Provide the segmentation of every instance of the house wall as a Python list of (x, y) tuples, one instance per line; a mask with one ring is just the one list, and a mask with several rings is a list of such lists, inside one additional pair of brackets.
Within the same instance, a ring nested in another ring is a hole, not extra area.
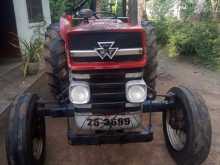
[[(15, 40), (14, 34), (17, 34), (17, 31), (15, 17), (13, 5), (13, 1), (11, 0), (5, 0), (1, 2), (0, 11), (0, 26), (1, 24), (0, 31), (0, 58), (3, 57), (17, 57), (19, 53), (19, 50), (12, 45), (12, 43), (16, 45), (18, 44), (16, 38)], [(1, 62), (1, 58), (0, 60)]]
[[(32, 37), (34, 33), (34, 29), (35, 29), (37, 25), (41, 24), (43, 23), (29, 23), (28, 14), (27, 6), (26, 1), (27, 0), (13, 0), (14, 6), (15, 15), (16, 19), (17, 31), (18, 37), (23, 40), (31, 40)], [(42, 4), (43, 10), (44, 20), (46, 21), (47, 25), (51, 23), (51, 18), (49, 4), (49, 0), (42, 0)]]

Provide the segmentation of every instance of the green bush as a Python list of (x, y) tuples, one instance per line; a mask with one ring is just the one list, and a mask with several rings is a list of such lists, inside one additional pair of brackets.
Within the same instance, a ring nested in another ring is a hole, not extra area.
[(197, 59), (202, 63), (206, 65), (211, 68), (216, 68), (214, 67), (220, 66), (220, 34), (218, 28), (218, 24), (216, 23), (203, 21), (199, 22), (191, 22), (187, 21), (187, 22), (175, 20), (163, 20), (160, 22), (156, 22), (157, 33), (158, 37), (158, 43), (162, 45), (168, 45), (169, 51), (171, 56), (176, 56), (176, 55), (193, 57), (193, 58)]
[(51, 13), (52, 17), (52, 22), (59, 22), (60, 17), (64, 14), (65, 11), (69, 11), (72, 10), (73, 2), (74, 1), (68, 0), (49, 0), (50, 4)]
[(191, 56), (195, 54), (195, 49), (193, 45), (193, 38), (192, 34), (193, 29), (192, 28), (191, 23), (183, 23), (179, 21), (171, 21), (173, 22), (169, 22), (169, 29), (168, 33), (169, 37), (168, 44), (169, 49), (172, 56), (179, 55)]
[(165, 46), (168, 42), (169, 38), (168, 33), (168, 23), (165, 19), (161, 19), (163, 20), (155, 21), (153, 23), (156, 29), (157, 37), (157, 43), (161, 45), (161, 46)]
[[(188, 22), (182, 22), (180, 26), (171, 32), (169, 32), (170, 36), (169, 41), (169, 48), (171, 53), (175, 55), (179, 55), (190, 56), (196, 57), (201, 60), (201, 62), (211, 67), (212, 67), (216, 66), (219, 62), (219, 57), (220, 57), (218, 49), (219, 49), (220, 38), (217, 26), (215, 23), (207, 22), (198, 22), (194, 23)], [(172, 26), (175, 27), (175, 25)]]

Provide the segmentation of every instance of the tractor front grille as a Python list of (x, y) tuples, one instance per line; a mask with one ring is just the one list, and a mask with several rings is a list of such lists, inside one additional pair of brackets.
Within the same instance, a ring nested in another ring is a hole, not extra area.
[[(142, 77), (142, 69), (134, 69), (130, 70), (120, 70), (100, 71), (95, 73), (83, 72), (77, 72), (72, 73), (71, 80), (69, 81), (86, 81), (90, 85), (91, 95), (91, 99), (89, 104), (87, 105), (90, 105), (89, 111), (91, 112), (98, 113), (103, 112), (116, 111), (117, 113), (126, 112), (126, 109), (129, 109), (129, 111), (138, 111), (141, 109), (141, 105), (132, 106), (128, 107), (127, 105), (129, 104), (126, 99), (125, 90), (125, 85), (127, 81), (141, 79)], [(131, 77), (133, 76), (128, 76), (129, 75), (125, 73), (132, 75), (132, 73), (139, 76)], [(83, 109), (79, 108), (75, 108), (79, 110), (79, 112), (83, 112)], [(86, 108), (85, 111), (88, 111), (88, 108)]]
[[(70, 34), (69, 46), (72, 59), (75, 62), (93, 62), (114, 61), (134, 61), (141, 60), (143, 57), (143, 49), (142, 36), (140, 32), (116, 32), (97, 31), (93, 32), (86, 32), (74, 33)], [(101, 46), (97, 43), (99, 42), (114, 42), (113, 48), (118, 48), (118, 54), (116, 53), (114, 57), (112, 59), (107, 57), (103, 59), (97, 54), (95, 50)], [(124, 53), (127, 52), (128, 54)]]

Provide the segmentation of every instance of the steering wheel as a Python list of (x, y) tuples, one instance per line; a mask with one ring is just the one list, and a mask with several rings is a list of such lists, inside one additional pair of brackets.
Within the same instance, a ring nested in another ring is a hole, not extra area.
[(115, 18), (117, 18), (117, 15), (111, 12), (105, 11), (102, 11), (98, 12), (94, 12), (94, 15), (93, 15), (96, 19), (100, 19), (101, 18), (96, 15), (100, 14), (107, 14), (111, 15)]

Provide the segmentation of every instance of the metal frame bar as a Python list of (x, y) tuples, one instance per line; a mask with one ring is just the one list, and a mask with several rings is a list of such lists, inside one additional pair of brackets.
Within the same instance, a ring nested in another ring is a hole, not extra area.
[[(151, 120), (151, 116), (150, 114), (149, 127), (145, 128), (143, 132), (127, 132), (107, 131), (103, 133), (81, 134), (76, 134), (75, 131), (68, 127), (68, 139), (70, 144), (73, 145), (88, 145), (109, 144), (120, 144), (133, 143), (148, 142), (153, 140), (153, 134)], [(39, 115), (45, 116), (60, 117), (73, 117), (74, 115), (75, 110), (74, 106), (70, 104), (68, 105), (61, 105), (53, 103), (39, 102), (37, 103), (38, 111)], [(174, 96), (166, 96), (166, 98), (164, 101), (154, 100), (147, 100), (143, 105), (143, 113), (149, 113), (151, 114), (155, 112), (163, 112), (175, 106), (175, 101), (171, 98)]]
[[(62, 105), (51, 103), (47, 103), (39, 102), (38, 105), (38, 111), (39, 115), (45, 116), (58, 117), (73, 117), (74, 115), (75, 110), (74, 106), (70, 104), (68, 105)], [(158, 101), (156, 100), (152, 101), (148, 100), (150, 101), (145, 101), (145, 103), (143, 105), (143, 113), (149, 113), (162, 112), (167, 110), (175, 106), (175, 105), (174, 101), (170, 100)], [(91, 109), (88, 109), (88, 112), (91, 112)], [(85, 110), (84, 111), (85, 113)]]
[(135, 143), (148, 142), (153, 140), (153, 132), (149, 131), (151, 130), (146, 130), (142, 132), (136, 132), (118, 133), (113, 132), (115, 133), (108, 132), (104, 134), (100, 133), (101, 134), (86, 135), (88, 134), (81, 135), (77, 135), (72, 132), (68, 132), (68, 136), (69, 142), (71, 145), (89, 145), (108, 144), (118, 144)]

